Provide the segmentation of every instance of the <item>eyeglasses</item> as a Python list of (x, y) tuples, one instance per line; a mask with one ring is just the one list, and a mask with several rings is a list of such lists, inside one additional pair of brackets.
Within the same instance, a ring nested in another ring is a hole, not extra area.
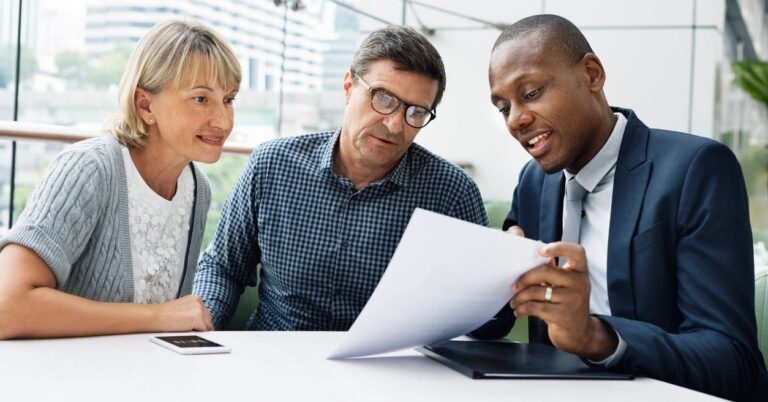
[(434, 112), (421, 106), (413, 105), (407, 103), (403, 101), (395, 95), (381, 88), (373, 88), (358, 75), (354, 73), (354, 78), (361, 84), (363, 88), (370, 92), (371, 96), (371, 106), (377, 112), (384, 115), (389, 115), (397, 111), (401, 104), (406, 106), (404, 118), (406, 123), (410, 126), (416, 128), (423, 128), (437, 116)]

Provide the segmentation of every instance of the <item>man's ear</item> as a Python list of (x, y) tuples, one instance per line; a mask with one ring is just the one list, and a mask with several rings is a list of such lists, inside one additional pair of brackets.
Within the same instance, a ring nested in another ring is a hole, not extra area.
[(352, 72), (351, 71), (347, 71), (344, 76), (343, 83), (343, 87), (345, 98), (345, 105), (349, 103), (350, 95), (351, 97), (351, 92), (354, 82), (354, 77)]
[(581, 61), (588, 83), (591, 92), (596, 93), (602, 91), (604, 86), (606, 77), (605, 75), (605, 71), (599, 58), (595, 54), (590, 52), (583, 57)]
[(139, 116), (147, 125), (151, 125), (155, 124), (156, 120), (155, 116), (151, 110), (152, 96), (150, 93), (143, 89), (137, 87), (134, 93), (134, 100), (135, 106)]

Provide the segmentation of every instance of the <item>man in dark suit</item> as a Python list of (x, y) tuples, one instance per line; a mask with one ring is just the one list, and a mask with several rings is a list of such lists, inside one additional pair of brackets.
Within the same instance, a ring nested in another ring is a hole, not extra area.
[(648, 128), (631, 110), (609, 107), (603, 91), (606, 71), (580, 31), (569, 20), (553, 15), (539, 15), (520, 20), (501, 33), (492, 51), (489, 72), (492, 101), (504, 118), (511, 134), (533, 157), (520, 174), (511, 209), (503, 228), (547, 243), (540, 252), (552, 261), (527, 272), (513, 285), (515, 296), (499, 317), (473, 334), (481, 338), (498, 337), (507, 334), (515, 317), (530, 316), (530, 341), (545, 342), (577, 355), (591, 363), (662, 380), (726, 398), (768, 400), (766, 371), (756, 340), (752, 241), (746, 192), (740, 166), (730, 150), (718, 142), (687, 134)]

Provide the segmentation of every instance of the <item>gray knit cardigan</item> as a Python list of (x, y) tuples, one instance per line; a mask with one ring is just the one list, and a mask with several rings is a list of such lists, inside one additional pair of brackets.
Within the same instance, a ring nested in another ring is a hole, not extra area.
[[(67, 147), (54, 159), (40, 183), (30, 195), (26, 206), (17, 223), (0, 241), (0, 249), (10, 243), (22, 245), (36, 252), (47, 264), (55, 275), (58, 290), (99, 301), (112, 302), (134, 302), (134, 284), (128, 214), (127, 183), (121, 146), (113, 137), (104, 136), (73, 144)], [(185, 261), (178, 296), (190, 294), (201, 245), (210, 199), (210, 187), (206, 177), (195, 165), (191, 163), (195, 185), (195, 196)]]

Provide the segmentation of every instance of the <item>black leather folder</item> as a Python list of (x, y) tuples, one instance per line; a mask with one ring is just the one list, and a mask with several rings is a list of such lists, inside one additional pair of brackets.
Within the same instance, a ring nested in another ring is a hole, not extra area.
[(572, 379), (629, 380), (633, 379), (633, 375), (610, 371), (599, 367), (589, 366), (578, 357), (572, 354), (561, 351), (549, 345), (506, 342), (472, 341), (446, 341), (416, 349), (421, 353), (444, 364), (473, 379)]

